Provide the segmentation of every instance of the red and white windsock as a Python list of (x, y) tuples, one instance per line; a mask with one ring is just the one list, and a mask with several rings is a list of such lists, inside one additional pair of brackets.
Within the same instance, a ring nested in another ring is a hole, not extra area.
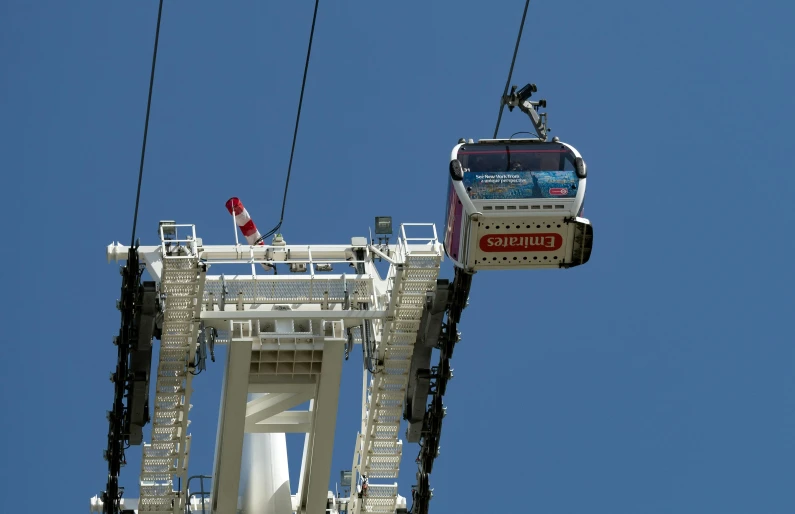
[(230, 214), (234, 216), (237, 225), (250, 245), (264, 245), (262, 238), (253, 221), (240, 200), (236, 197), (231, 197), (226, 203), (226, 207)]

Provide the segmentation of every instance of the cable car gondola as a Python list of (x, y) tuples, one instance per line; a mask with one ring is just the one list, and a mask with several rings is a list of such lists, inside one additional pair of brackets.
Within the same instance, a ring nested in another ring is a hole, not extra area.
[(529, 85), (517, 93), (513, 90), (503, 100), (511, 108), (517, 106), (530, 115), (541, 137), (524, 139), (487, 139), (476, 142), (460, 140), (451, 153), (444, 245), (446, 253), (457, 267), (468, 273), (490, 269), (566, 268), (585, 264), (590, 256), (594, 232), (589, 220), (582, 217), (585, 197), (587, 171), (585, 161), (574, 147), (555, 138), (546, 141), (546, 117), (537, 113), (538, 105), (545, 106), (545, 101), (531, 102), (527, 100), (535, 86)]

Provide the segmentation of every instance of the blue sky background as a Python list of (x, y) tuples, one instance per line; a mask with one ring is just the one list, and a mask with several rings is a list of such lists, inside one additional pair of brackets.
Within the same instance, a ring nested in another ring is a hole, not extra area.
[[(548, 102), (551, 132), (579, 148), (590, 169), (586, 214), (595, 226), (595, 249), (589, 265), (566, 271), (501, 271), (477, 274), (461, 327), (464, 336), (455, 354), (440, 455), (431, 478), (433, 514), (500, 509), (545, 513), (668, 513), (775, 514), (795, 511), (795, 367), (793, 363), (791, 233), (793, 62), (792, 2), (688, 1), (533, 1), (512, 83), (535, 82)], [(106, 410), (110, 409), (118, 316), (119, 274), (105, 259), (105, 247), (130, 235), (157, 6), (156, 0), (118, 2), (0, 1), (0, 151), (3, 181), (2, 305), (4, 313), (0, 445), (3, 512), (41, 511), (88, 512), (88, 499), (105, 487)], [(392, 215), (396, 222), (443, 222), (449, 151), (459, 138), (491, 138), (521, 14), (522, 0), (491, 2), (438, 0), (399, 2), (321, 2), (283, 234), (289, 243), (344, 243), (366, 233), (375, 215)], [(225, 244), (233, 241), (224, 201), (237, 194), (264, 230), (277, 222), (314, 2), (167, 1), (164, 9), (138, 232), (143, 244), (154, 244), (160, 218), (194, 224), (206, 243)], [(215, 362), (194, 382), (191, 474), (211, 473), (223, 362)], [(345, 367), (332, 475), (350, 467), (359, 417), (359, 347)], [(140, 449), (132, 448), (121, 480), (136, 498)], [(410, 495), (417, 446), (408, 446), (399, 482), (402, 495)], [(506, 112), (500, 134), (507, 136), (530, 125), (520, 114)], [(442, 275), (453, 276), (447, 260)]]

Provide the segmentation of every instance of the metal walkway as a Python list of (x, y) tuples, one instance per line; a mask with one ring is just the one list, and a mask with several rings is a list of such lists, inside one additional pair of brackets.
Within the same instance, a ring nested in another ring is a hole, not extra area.
[(398, 437), (403, 412), (412, 354), (428, 292), (435, 290), (442, 257), (442, 249), (436, 238), (435, 229), (433, 238), (425, 248), (410, 244), (413, 240), (406, 237), (404, 228), (398, 245), (396, 259), (389, 271), (389, 302), (384, 320), (373, 321), (373, 334), (363, 334), (363, 346), (368, 346), (370, 337), (375, 339), (374, 364), (369, 385), (366, 389), (361, 431), (357, 436), (353, 467), (361, 476), (360, 495), (352, 494), (350, 513), (357, 514), (364, 512), (393, 514), (397, 508), (398, 494), (397, 483), (385, 484), (372, 483), (372, 479), (397, 478), (402, 454), (402, 442)]
[(190, 437), (187, 433), (192, 379), (192, 366), (195, 356), (197, 331), (201, 305), (198, 300), (203, 294), (205, 271), (200, 265), (196, 247), (191, 240), (186, 240), (187, 246), (180, 246), (172, 252), (167, 241), (163, 243), (161, 285), (161, 294), (164, 299), (163, 323), (152, 415), (152, 442), (143, 446), (143, 455), (141, 467), (139, 512), (166, 514), (182, 514), (185, 508), (184, 491), (174, 489), (174, 477), (185, 487), (187, 482), (187, 474), (190, 446)]

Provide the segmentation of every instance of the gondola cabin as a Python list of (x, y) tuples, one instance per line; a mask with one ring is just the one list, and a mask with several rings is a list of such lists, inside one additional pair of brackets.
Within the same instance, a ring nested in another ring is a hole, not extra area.
[(494, 269), (564, 268), (585, 264), (590, 256), (593, 238), (591, 223), (582, 217), (587, 173), (585, 162), (575, 148), (559, 141), (543, 141), (536, 139), (513, 139), (509, 140), (481, 140), (476, 143), (461, 142), (452, 149), (444, 244), (447, 255), (458, 267), (469, 272)]

